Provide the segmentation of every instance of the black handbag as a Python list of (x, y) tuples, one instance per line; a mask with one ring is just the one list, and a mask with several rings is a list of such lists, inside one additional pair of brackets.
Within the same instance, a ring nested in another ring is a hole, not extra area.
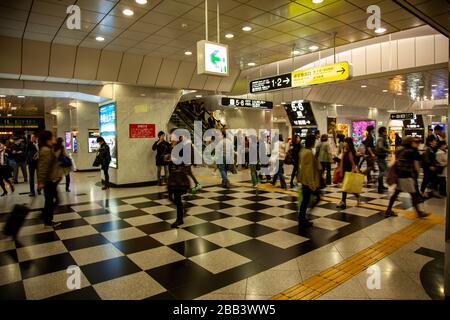
[(191, 188), (190, 183), (190, 181), (183, 167), (178, 167), (176, 168), (175, 168), (169, 172), (168, 183), (168, 188), (169, 192), (181, 192), (184, 194), (188, 192)]
[(102, 160), (100, 156), (98, 155), (97, 155), (94, 161), (92, 166), (95, 167), (97, 167), (101, 165), (102, 164)]

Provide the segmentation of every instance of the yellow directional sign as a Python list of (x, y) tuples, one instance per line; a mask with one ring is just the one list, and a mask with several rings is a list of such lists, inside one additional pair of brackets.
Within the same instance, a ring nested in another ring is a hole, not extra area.
[(341, 63), (332, 64), (324, 66), (311, 68), (292, 72), (292, 87), (306, 86), (316, 84), (345, 80), (349, 79), (351, 76), (351, 67), (348, 62), (339, 62)]

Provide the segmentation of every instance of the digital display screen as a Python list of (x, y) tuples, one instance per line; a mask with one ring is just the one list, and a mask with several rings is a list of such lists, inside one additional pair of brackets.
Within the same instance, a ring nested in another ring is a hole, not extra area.
[(117, 151), (117, 144), (116, 121), (116, 110), (115, 103), (110, 103), (99, 107), (100, 117), (100, 134), (108, 145), (110, 149), (111, 157), (111, 161), (109, 166), (113, 168), (118, 168)]
[(66, 131), (65, 134), (65, 146), (66, 150), (72, 150), (72, 133), (70, 131)]
[(99, 148), (100, 147), (98, 143), (97, 144), (97, 139), (100, 135), (100, 133), (99, 129), (89, 129), (88, 132), (88, 152), (91, 153), (95, 153)]

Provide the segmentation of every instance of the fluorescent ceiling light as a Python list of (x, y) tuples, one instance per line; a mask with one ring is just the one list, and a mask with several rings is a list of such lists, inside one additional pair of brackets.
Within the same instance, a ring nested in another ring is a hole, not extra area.
[(202, 98), (202, 95), (197, 95), (194, 97), (198, 98)]
[(312, 3), (317, 4), (321, 3), (324, 1), (322, 0), (312, 0)]
[(20, 98), (25, 98), (25, 96), (23, 95), (20, 95), (16, 97)]
[(101, 36), (98, 36), (94, 39), (97, 41), (102, 42), (106, 39), (105, 38)]
[(420, 89), (424, 88), (424, 86), (418, 86), (419, 90)]
[(6, 95), (0, 95), (0, 98), (2, 98), (6, 97)]
[(375, 29), (375, 33), (380, 34), (386, 32), (386, 29), (382, 27)]
[(125, 9), (121, 12), (126, 16), (132, 16), (134, 15), (134, 11), (133, 11), (130, 9)]
[(147, 4), (147, 0), (135, 0), (136, 3), (142, 5), (143, 5)]
[(421, 80), (417, 78), (413, 80), (416, 82), (419, 82)]
[(192, 54), (192, 52), (190, 51), (185, 51), (184, 54), (188, 56), (191, 56)]
[(385, 89), (383, 90), (381, 91), (383, 92), (387, 92), (389, 91)]
[(255, 62), (254, 62), (249, 62), (247, 65), (252, 67), (257, 65), (256, 64)]
[(434, 87), (437, 87), (437, 84), (433, 84), (430, 86)]
[(311, 51), (315, 51), (319, 49), (319, 47), (315, 45), (313, 45), (309, 47), (310, 52)]
[(361, 88), (366, 88), (368, 86), (366, 85), (361, 85)]
[(234, 38), (234, 34), (230, 33), (229, 33), (224, 36), (229, 39), (230, 39)]
[(243, 28), (242, 26), (242, 30), (246, 32), (248, 32), (252, 30), (252, 27), (248, 26), (244, 26)]

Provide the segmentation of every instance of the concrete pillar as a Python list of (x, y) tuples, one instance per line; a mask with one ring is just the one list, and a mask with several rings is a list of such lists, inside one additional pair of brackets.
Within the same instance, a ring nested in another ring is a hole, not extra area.
[(156, 89), (132, 86), (113, 84), (113, 99), (116, 103), (118, 169), (110, 168), (110, 180), (112, 184), (116, 185), (139, 184), (151, 182), (156, 182), (157, 178), (156, 173), (155, 152), (151, 150), (152, 145), (156, 138), (141, 138), (129, 139), (129, 124), (155, 124), (155, 134), (161, 130), (166, 132), (169, 120), (181, 96), (181, 90), (174, 90)]

